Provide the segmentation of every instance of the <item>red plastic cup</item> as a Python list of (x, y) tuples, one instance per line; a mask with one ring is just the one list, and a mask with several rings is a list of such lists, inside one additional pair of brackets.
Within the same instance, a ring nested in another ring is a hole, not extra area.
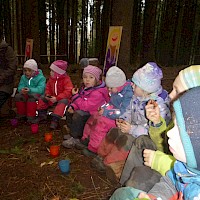
[(51, 133), (45, 133), (45, 141), (48, 142), (52, 141), (53, 137), (53, 134)]
[(56, 145), (52, 145), (51, 147), (50, 145), (50, 153), (53, 158), (54, 156), (54, 158), (59, 156), (60, 146)]
[(33, 134), (37, 134), (38, 132), (38, 124), (31, 124), (31, 130)]

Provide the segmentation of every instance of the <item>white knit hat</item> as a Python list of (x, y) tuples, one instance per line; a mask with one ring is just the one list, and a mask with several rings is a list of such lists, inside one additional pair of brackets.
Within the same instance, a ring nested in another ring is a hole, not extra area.
[(34, 59), (31, 59), (27, 60), (24, 64), (24, 68), (28, 68), (34, 70), (34, 71), (38, 71), (38, 67), (37, 63)]
[(109, 87), (119, 87), (123, 86), (126, 82), (126, 76), (124, 72), (119, 68), (115, 66), (111, 67), (110, 67), (106, 74), (105, 83), (106, 81), (106, 86)]

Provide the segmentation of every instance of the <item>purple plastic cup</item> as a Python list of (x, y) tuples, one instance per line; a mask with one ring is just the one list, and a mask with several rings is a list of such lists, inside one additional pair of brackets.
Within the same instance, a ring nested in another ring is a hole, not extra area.
[(18, 120), (16, 119), (11, 119), (10, 122), (13, 127), (17, 127), (18, 125)]

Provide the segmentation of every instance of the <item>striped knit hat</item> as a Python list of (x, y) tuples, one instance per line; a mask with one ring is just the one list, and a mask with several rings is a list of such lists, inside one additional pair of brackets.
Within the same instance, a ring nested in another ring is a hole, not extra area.
[(88, 66), (84, 68), (83, 72), (83, 76), (85, 73), (89, 73), (93, 75), (97, 81), (98, 82), (100, 78), (101, 73), (102, 75), (102, 70), (99, 68), (95, 66), (89, 65)]
[(179, 72), (179, 76), (183, 86), (186, 89), (184, 90), (189, 90), (187, 89), (195, 87), (200, 86), (200, 65), (193, 65), (184, 69)]
[(179, 131), (181, 139), (184, 149), (186, 157), (186, 165), (189, 170), (195, 173), (196, 173), (200, 174), (200, 155), (199, 151), (200, 137), (200, 107), (199, 103), (200, 95), (200, 87), (196, 87), (189, 90), (173, 103), (174, 110), (176, 115), (177, 124), (179, 128)]

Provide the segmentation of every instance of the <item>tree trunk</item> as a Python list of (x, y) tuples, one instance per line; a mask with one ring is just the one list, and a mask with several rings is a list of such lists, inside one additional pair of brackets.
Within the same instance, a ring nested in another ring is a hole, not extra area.
[[(57, 37), (58, 43), (57, 50), (57, 54), (62, 55), (64, 55), (65, 54), (66, 40), (64, 26), (65, 21), (64, 18), (64, 7), (65, 1), (61, 0), (57, 0), (57, 15), (58, 31), (57, 29), (58, 33), (58, 39)], [(66, 60), (66, 57), (62, 56), (64, 57), (60, 57), (58, 58), (62, 59)]]
[(104, 0), (102, 13), (101, 20), (101, 33), (102, 41), (100, 51), (99, 60), (101, 64), (104, 63), (106, 50), (108, 34), (109, 30), (109, 27), (111, 19), (111, 6), (112, 0)]
[[(195, 26), (194, 22), (195, 22), (196, 4), (193, 0), (185, 0), (185, 2), (183, 6), (183, 13), (182, 17), (180, 21), (181, 25), (182, 28), (180, 32), (180, 37), (181, 35), (179, 46), (177, 44), (177, 46), (179, 50), (178, 57), (176, 61), (176, 62), (178, 65), (185, 64), (189, 64), (192, 45), (193, 34)], [(186, 50), (187, 48), (187, 52)]]
[(41, 63), (48, 63), (48, 60), (46, 54), (47, 56), (47, 33), (46, 16), (46, 6), (45, 2), (46, 2), (45, 0), (41, 0), (37, 2), (39, 2), (39, 11), (38, 9), (39, 15), (39, 22), (40, 38), (40, 51), (42, 56), (40, 57)]
[(146, 1), (145, 4), (144, 16), (143, 31), (142, 44), (141, 59), (141, 63), (142, 65), (150, 61), (155, 61), (155, 49), (154, 42), (155, 34), (156, 20), (156, 16), (157, 6), (158, 0), (153, 0), (149, 1)]
[[(133, 1), (119, 0), (115, 0), (113, 4), (112, 11), (112, 20), (111, 24), (114, 26), (123, 26), (122, 36), (121, 41), (120, 49), (119, 51), (118, 64), (117, 64), (120, 68), (124, 69), (125, 72), (128, 72), (130, 67), (130, 60), (131, 54), (130, 56), (131, 40), (131, 35), (132, 21), (133, 7), (134, 3)], [(126, 5), (125, 7), (121, 5)]]

